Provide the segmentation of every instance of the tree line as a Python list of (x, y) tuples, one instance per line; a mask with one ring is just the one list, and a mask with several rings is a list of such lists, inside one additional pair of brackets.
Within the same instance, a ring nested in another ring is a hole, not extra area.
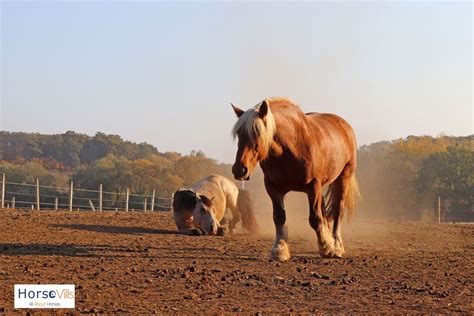
[[(78, 188), (97, 188), (101, 182), (105, 190), (113, 192), (122, 192), (128, 187), (132, 193), (149, 194), (155, 189), (158, 195), (169, 196), (178, 188), (186, 186), (211, 173), (219, 173), (232, 179), (231, 164), (220, 164), (200, 151), (194, 151), (186, 155), (173, 152), (163, 153), (150, 144), (125, 141), (120, 136), (98, 133), (93, 137), (73, 132), (55, 135), (43, 135), (39, 134), (0, 132), (0, 172), (7, 174), (8, 181), (24, 183), (33, 183), (38, 177), (44, 185), (67, 187), (71, 179)], [(360, 147), (358, 151), (358, 169), (357, 174), (363, 199), (359, 204), (360, 211), (367, 216), (388, 216), (394, 218), (418, 218), (434, 216), (438, 196), (442, 198), (444, 210), (472, 210), (474, 199), (474, 135), (463, 137), (441, 136), (437, 137), (423, 136), (419, 137), (413, 136), (392, 141), (384, 141)], [(256, 171), (250, 182), (245, 186), (260, 196), (265, 196), (261, 171)]]
[(442, 135), (434, 138), (429, 136), (417, 137), (413, 136), (389, 142), (380, 142), (360, 147), (358, 151), (358, 178), (363, 199), (360, 203), (361, 209), (371, 214), (383, 215), (395, 218), (419, 218), (426, 217), (431, 218), (436, 215), (438, 196), (442, 202), (442, 210), (446, 212), (460, 210), (473, 211), (474, 199), (474, 135), (463, 137), (450, 137)]
[(62, 187), (68, 187), (70, 181), (74, 181), (75, 188), (96, 189), (101, 183), (105, 191), (122, 192), (129, 188), (132, 193), (149, 194), (155, 189), (158, 195), (169, 196), (179, 187), (188, 185), (210, 173), (217, 173), (228, 175), (228, 165), (218, 163), (213, 159), (209, 158), (201, 151), (193, 151), (186, 156), (175, 152), (160, 153), (153, 145), (145, 143), (139, 144), (123, 140), (119, 135), (107, 135), (99, 132), (93, 137), (69, 131), (64, 134), (52, 135), (46, 135), (27, 133), (0, 132), (0, 172), (7, 175), (7, 181), (22, 183), (34, 183), (36, 178), (40, 178), (43, 185)]

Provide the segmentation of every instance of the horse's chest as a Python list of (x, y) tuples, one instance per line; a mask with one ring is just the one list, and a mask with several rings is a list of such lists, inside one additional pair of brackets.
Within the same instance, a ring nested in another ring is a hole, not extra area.
[(294, 191), (304, 191), (307, 175), (308, 177), (307, 170), (305, 163), (286, 159), (285, 161), (277, 160), (272, 160), (261, 163), (261, 166), (265, 176), (265, 181), (273, 186), (283, 192)]

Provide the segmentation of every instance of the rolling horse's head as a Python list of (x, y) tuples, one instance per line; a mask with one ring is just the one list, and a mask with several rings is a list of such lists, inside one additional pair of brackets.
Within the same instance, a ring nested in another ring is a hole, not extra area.
[(213, 205), (214, 196), (210, 200), (207, 196), (197, 194), (196, 204), (194, 209), (193, 216), (194, 225), (202, 230), (205, 234), (210, 235), (216, 235), (219, 227), (219, 223), (215, 215), (214, 204)]
[(250, 109), (245, 111), (231, 104), (238, 119), (232, 131), (234, 138), (238, 138), (238, 149), (236, 155), (236, 159), (232, 169), (235, 179), (240, 180), (249, 180), (251, 174), (257, 163), (267, 157), (272, 143), (275, 130), (275, 121), (267, 100)]

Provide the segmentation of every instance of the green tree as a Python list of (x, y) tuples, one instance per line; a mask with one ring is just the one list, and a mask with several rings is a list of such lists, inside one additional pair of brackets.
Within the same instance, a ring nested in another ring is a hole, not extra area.
[(422, 197), (430, 197), (433, 202), (436, 196), (439, 196), (449, 203), (445, 203), (445, 207), (455, 209), (470, 209), (474, 203), (474, 151), (465, 148), (451, 147), (445, 152), (432, 154), (428, 158), (424, 160), (423, 165), (420, 171), (420, 177), (418, 183), (418, 194)]
[(191, 152), (190, 156), (185, 156), (180, 159), (176, 162), (175, 169), (175, 174), (182, 179), (185, 186), (189, 185), (202, 178), (210, 174), (214, 173), (218, 173), (219, 169), (215, 160), (208, 158), (200, 151), (198, 152)]

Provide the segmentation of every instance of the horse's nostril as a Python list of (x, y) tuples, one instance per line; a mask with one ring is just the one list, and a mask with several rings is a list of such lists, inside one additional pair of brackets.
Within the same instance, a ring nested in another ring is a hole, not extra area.
[(232, 169), (233, 174), (236, 179), (239, 179), (243, 177), (247, 174), (248, 170), (248, 168), (244, 166), (239, 167), (239, 166), (234, 165), (234, 167)]

